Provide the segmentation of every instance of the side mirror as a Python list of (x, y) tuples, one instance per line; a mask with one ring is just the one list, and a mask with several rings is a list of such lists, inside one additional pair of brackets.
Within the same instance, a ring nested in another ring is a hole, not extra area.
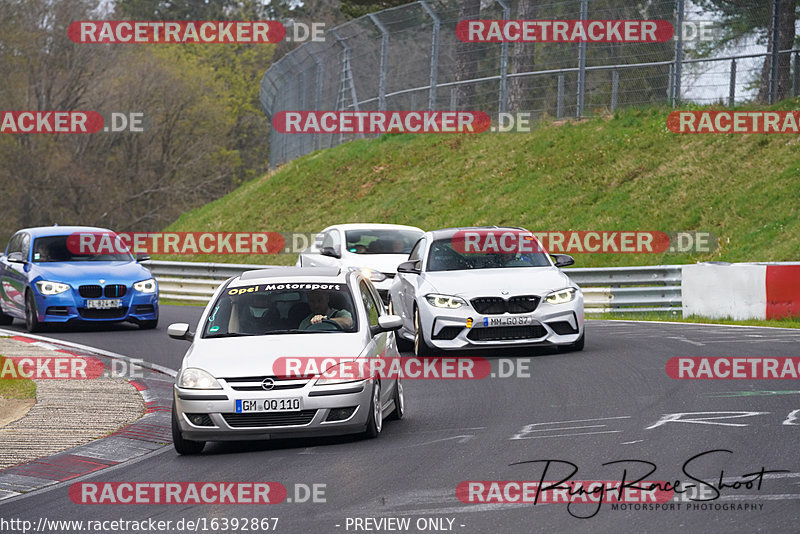
[(407, 261), (402, 263), (398, 265), (397, 270), (398, 273), (417, 274), (421, 273), (420, 264), (420, 259), (415, 261)]
[(168, 326), (167, 331), (168, 336), (174, 339), (190, 341), (193, 341), (194, 337), (194, 333), (189, 331), (189, 324), (185, 323), (173, 323)]
[(22, 252), (11, 252), (7, 257), (7, 261), (11, 263), (17, 263), (26, 264), (27, 262)]
[(391, 331), (395, 331), (402, 327), (402, 318), (397, 315), (384, 315), (379, 317), (378, 318), (378, 323), (377, 327), (373, 327), (373, 335), (383, 332)]
[(576, 262), (572, 256), (564, 254), (554, 254), (550, 256), (553, 258), (556, 267), (563, 267), (572, 265)]
[(327, 256), (335, 258), (341, 258), (341, 254), (335, 249), (337, 248), (332, 247), (328, 246), (330, 247), (323, 247), (320, 252), (322, 256)]
[(149, 254), (145, 253), (137, 253), (135, 256), (135, 260), (138, 262), (148, 261), (152, 259), (151, 258)]

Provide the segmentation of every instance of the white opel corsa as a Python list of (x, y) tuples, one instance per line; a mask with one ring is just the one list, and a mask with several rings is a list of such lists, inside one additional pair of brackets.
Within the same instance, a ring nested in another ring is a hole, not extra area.
[(441, 351), (494, 347), (552, 345), (569, 350), (581, 350), (585, 347), (583, 293), (558, 267), (574, 264), (571, 256), (555, 254), (551, 259), (530, 231), (518, 228), (478, 227), (445, 229), (428, 232), (416, 243), (407, 261), (398, 266), (398, 273), (390, 289), (389, 313), (399, 315), (404, 323), (397, 335), (412, 342), (416, 356), (426, 356)]
[[(219, 287), (203, 313), (195, 335), (184, 322), (168, 327), (170, 337), (192, 341), (180, 367), (174, 387), (172, 432), (175, 449), (182, 454), (201, 453), (206, 441), (249, 440), (357, 433), (374, 438), (381, 432), (385, 415), (401, 420), (405, 408), (403, 386), (399, 377), (388, 379), (378, 374), (358, 375), (330, 372), (334, 367), (354, 362), (367, 363), (399, 357), (394, 332), (400, 325), (400, 319), (387, 314), (373, 286), (359, 270), (284, 267), (249, 271), (228, 280)], [(331, 368), (318, 372), (287, 373), (288, 366), (280, 364), (288, 358), (330, 362)], [(368, 369), (382, 369), (381, 365), (368, 365)]]

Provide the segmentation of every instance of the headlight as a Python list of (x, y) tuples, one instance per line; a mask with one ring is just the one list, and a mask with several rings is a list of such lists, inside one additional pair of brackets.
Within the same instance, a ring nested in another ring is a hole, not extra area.
[(134, 283), (133, 285), (134, 289), (140, 292), (145, 293), (155, 293), (157, 287), (155, 279), (152, 278), (150, 279)]
[(177, 387), (188, 389), (199, 389), (203, 390), (208, 389), (222, 389), (217, 380), (210, 374), (202, 369), (192, 368), (187, 368), (182, 371), (179, 376), (177, 382)]
[(367, 374), (366, 360), (359, 360), (351, 362), (349, 361), (331, 367), (324, 371), (322, 375), (316, 380), (315, 385), (327, 385), (364, 382)]
[(373, 282), (379, 282), (383, 281), (387, 278), (385, 274), (379, 271), (373, 270), (368, 268), (364, 268), (360, 270), (364, 276), (368, 278)]
[(464, 300), (458, 297), (448, 295), (436, 294), (428, 294), (425, 298), (432, 306), (440, 308), (457, 309), (466, 304)]
[(38, 281), (36, 285), (40, 293), (44, 295), (54, 295), (62, 293), (70, 290), (71, 286), (67, 284), (57, 282), (45, 281)]
[(576, 288), (566, 288), (549, 294), (544, 298), (548, 303), (556, 305), (566, 303), (574, 300), (576, 293)]

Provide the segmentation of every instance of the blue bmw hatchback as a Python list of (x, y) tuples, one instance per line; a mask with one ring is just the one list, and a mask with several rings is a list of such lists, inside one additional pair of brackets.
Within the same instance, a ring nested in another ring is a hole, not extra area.
[(143, 329), (156, 328), (158, 319), (158, 286), (150, 271), (143, 266), (123, 247), (103, 253), (81, 253), (71, 245), (73, 237), (80, 234), (114, 234), (110, 230), (91, 227), (64, 227), (54, 226), (24, 229), (15, 233), (10, 240), (4, 254), (0, 256), (0, 324), (8, 325), (16, 318), (24, 320), (28, 331), (38, 331), (44, 323), (63, 323), (78, 321), (95, 323), (125, 321), (137, 323)]

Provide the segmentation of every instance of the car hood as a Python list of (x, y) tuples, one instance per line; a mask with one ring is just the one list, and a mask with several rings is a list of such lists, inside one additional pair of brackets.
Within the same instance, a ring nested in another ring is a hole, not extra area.
[(501, 295), (504, 290), (510, 295), (533, 294), (542, 296), (552, 291), (573, 285), (567, 276), (555, 267), (527, 267), (521, 268), (486, 269), (436, 272), (426, 272), (425, 276), (432, 289), (439, 293), (469, 298), (477, 296)]
[(52, 281), (68, 283), (75, 282), (83, 282), (96, 284), (101, 278), (108, 284), (120, 283), (127, 284), (153, 277), (144, 266), (132, 261), (99, 261), (97, 262), (58, 262), (33, 264), (35, 273), (45, 279)]
[(397, 266), (408, 259), (408, 254), (350, 254), (345, 260), (348, 266), (363, 268), (367, 268), (385, 273), (395, 274), (397, 270)]
[(320, 357), (357, 358), (364, 349), (361, 335), (357, 333), (315, 333), (313, 334), (294, 334), (208, 339), (201, 339), (195, 342), (183, 362), (183, 368), (193, 367), (202, 369), (217, 377), (225, 378), (269, 375), (273, 374), (273, 364), (280, 357)]

